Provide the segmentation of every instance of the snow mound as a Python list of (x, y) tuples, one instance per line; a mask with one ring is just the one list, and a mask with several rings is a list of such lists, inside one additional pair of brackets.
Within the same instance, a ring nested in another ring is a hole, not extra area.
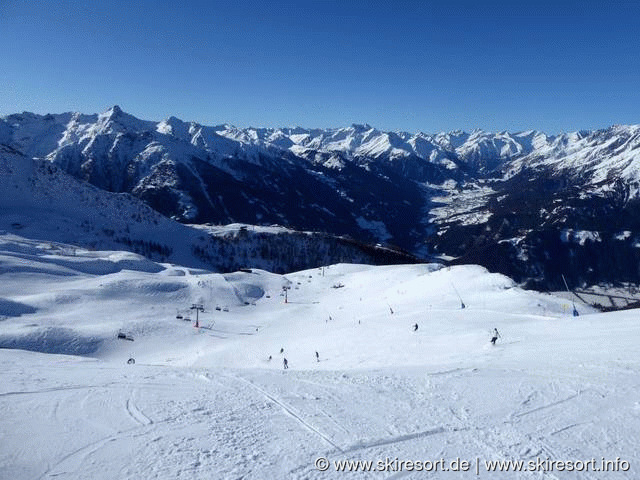
[(75, 330), (68, 328), (50, 327), (48, 328), (39, 328), (27, 333), (15, 335), (0, 334), (0, 348), (9, 349), (17, 349), (50, 354), (81, 355), (92, 355), (97, 351), (103, 340), (99, 338), (81, 336)]

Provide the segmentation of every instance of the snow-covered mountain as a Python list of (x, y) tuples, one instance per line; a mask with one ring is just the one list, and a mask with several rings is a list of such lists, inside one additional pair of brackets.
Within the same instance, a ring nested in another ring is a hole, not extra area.
[[(133, 194), (159, 212), (184, 223), (244, 223), (262, 225), (279, 224), (302, 230), (322, 231), (366, 241), (393, 244), (422, 256), (433, 252), (488, 266), (523, 281), (557, 285), (560, 269), (579, 282), (626, 280), (640, 281), (639, 272), (627, 266), (635, 259), (638, 245), (637, 228), (638, 197), (640, 190), (640, 126), (615, 126), (604, 130), (548, 135), (539, 131), (490, 133), (485, 131), (437, 133), (384, 132), (365, 124), (333, 129), (279, 128), (239, 128), (227, 125), (209, 127), (171, 117), (159, 122), (139, 120), (116, 106), (97, 116), (72, 113), (54, 115), (16, 114), (0, 118), (0, 143), (26, 155), (51, 163), (68, 173), (109, 192)], [(607, 257), (618, 251), (621, 268), (596, 265), (591, 248)], [(578, 237), (588, 240), (573, 242), (571, 232), (592, 232)]]
[[(637, 183), (637, 126), (548, 137), (538, 132), (420, 134), (386, 133), (364, 126), (330, 130), (209, 128), (171, 118), (161, 123), (141, 121), (115, 108), (101, 115), (11, 115), (0, 120), (0, 411), (0, 478), (357, 478), (366, 470), (391, 477), (424, 478), (424, 470), (460, 479), (474, 475), (459, 466), (463, 460), (479, 477), (528, 478), (553, 474), (550, 464), (568, 478), (634, 478), (640, 414), (638, 372), (640, 332), (635, 311), (600, 313), (576, 300), (523, 289), (509, 278), (475, 265), (416, 264), (375, 267), (357, 263), (410, 263), (414, 258), (381, 246), (368, 246), (335, 233), (403, 245), (415, 252), (436, 251), (458, 263), (479, 263), (533, 285), (555, 286), (562, 272), (570, 283), (639, 280), (640, 214)], [(308, 233), (271, 224), (314, 226), (331, 233)], [(264, 224), (191, 224), (220, 219)], [(494, 327), (501, 332), (497, 345), (488, 341)]]
[(233, 160), (242, 160), (262, 165), (266, 157), (288, 153), (315, 162), (329, 161), (329, 167), (343, 168), (341, 160), (404, 159), (413, 157), (452, 170), (489, 174), (508, 167), (512, 174), (524, 168), (551, 164), (560, 169), (581, 169), (599, 166), (602, 174), (593, 176), (595, 181), (604, 179), (603, 170), (612, 169), (628, 178), (636, 179), (637, 166), (633, 164), (640, 142), (640, 126), (614, 126), (608, 129), (591, 132), (584, 131), (552, 136), (536, 131), (514, 133), (504, 132), (493, 133), (477, 130), (470, 133), (459, 131), (433, 134), (381, 131), (369, 125), (355, 125), (334, 129), (278, 128), (238, 128), (227, 124), (210, 127), (172, 117), (158, 122), (140, 120), (114, 106), (101, 114), (87, 115), (72, 113), (39, 115), (26, 112), (0, 117), (0, 142), (11, 146), (28, 156), (46, 158), (96, 182), (103, 182), (113, 190), (140, 186), (125, 182), (121, 174), (124, 167), (131, 180), (147, 177), (161, 161), (178, 161), (194, 156), (230, 173), (235, 171)]
[(301, 232), (280, 228), (259, 229), (244, 225), (229, 225), (223, 229), (181, 224), (164, 216), (130, 194), (108, 192), (75, 178), (49, 162), (28, 158), (10, 147), (0, 144), (0, 233), (18, 233), (29, 238), (50, 242), (53, 250), (58, 243), (70, 243), (92, 249), (126, 249), (159, 261), (169, 261), (193, 268), (206, 268), (210, 270), (230, 271), (249, 266), (266, 268), (277, 273), (323, 265), (336, 258), (341, 260), (375, 264), (414, 262), (414, 258), (405, 253), (359, 243), (351, 239), (310, 232)]

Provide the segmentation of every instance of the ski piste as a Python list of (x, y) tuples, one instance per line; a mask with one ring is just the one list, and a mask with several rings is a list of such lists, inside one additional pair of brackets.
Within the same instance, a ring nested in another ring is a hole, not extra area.
[[(635, 311), (600, 313), (583, 304), (580, 318), (566, 312), (566, 298), (524, 290), (508, 278), (471, 265), (446, 268), (436, 264), (386, 266), (339, 264), (279, 276), (262, 270), (221, 274), (158, 262), (127, 252), (91, 250), (0, 233), (0, 266), (0, 301), (4, 319), (0, 324), (0, 366), (2, 373), (0, 431), (9, 432), (0, 443), (0, 477), (20, 480), (37, 478), (94, 479), (170, 477), (205, 478), (326, 478), (314, 465), (315, 458), (426, 460), (430, 452), (446, 459), (552, 458), (558, 460), (619, 457), (633, 465), (640, 461), (634, 438), (640, 426), (637, 413), (640, 330)], [(198, 330), (178, 317), (195, 305), (201, 305)], [(503, 337), (492, 349), (486, 333), (496, 327)], [(279, 295), (284, 285), (293, 285), (287, 303)], [(118, 331), (133, 337), (134, 343), (116, 338)], [(464, 293), (465, 310), (451, 284)], [(345, 478), (362, 478), (356, 472), (346, 473)], [(290, 365), (285, 372), (282, 362), (285, 355)], [(448, 471), (450, 478), (467, 478)], [(512, 473), (507, 478), (530, 478)]]

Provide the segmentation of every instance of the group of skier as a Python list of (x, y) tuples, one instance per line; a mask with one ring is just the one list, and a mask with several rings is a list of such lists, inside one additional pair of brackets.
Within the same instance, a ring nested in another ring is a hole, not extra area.
[[(502, 337), (498, 331), (495, 327), (491, 335), (490, 344), (495, 345), (497, 340)], [(289, 368), (289, 363), (286, 357), (283, 357), (283, 369), (285, 370)], [(320, 361), (319, 351), (315, 351), (315, 355), (317, 362), (321, 362)], [(419, 326), (416, 322), (412, 327), (414, 332), (418, 330)], [(284, 348), (280, 348), (280, 354), (284, 354)], [(272, 360), (271, 354), (268, 358), (268, 362)]]
[[(501, 338), (501, 336), (496, 327), (495, 329), (494, 327), (491, 337), (490, 341), (492, 345), (495, 345), (498, 338)], [(417, 323), (416, 323), (412, 326), (413, 332), (417, 331), (419, 327)]]
[[(288, 361), (286, 357), (283, 357), (283, 369), (288, 369), (289, 367)], [(318, 351), (315, 351), (315, 355), (317, 362), (320, 362), (320, 358), (319, 353)], [(280, 354), (284, 354), (284, 348), (280, 348)], [(268, 361), (272, 361), (272, 356), (270, 355), (269, 354)]]

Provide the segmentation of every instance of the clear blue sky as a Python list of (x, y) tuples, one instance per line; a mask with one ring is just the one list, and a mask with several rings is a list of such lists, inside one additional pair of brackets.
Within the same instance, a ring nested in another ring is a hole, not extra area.
[(274, 0), (200, 1), (68, 0), (36, 1), (0, 0), (0, 115), (28, 110), (39, 113), (73, 111), (97, 113), (115, 104), (140, 118), (158, 120), (170, 115), (207, 124), (231, 123), (240, 126), (273, 126), (335, 127), (367, 122), (382, 129), (431, 132), (456, 129), (518, 130), (539, 129), (552, 133), (605, 127), (615, 123), (640, 123), (640, 1), (486, 1), (282, 1)]

